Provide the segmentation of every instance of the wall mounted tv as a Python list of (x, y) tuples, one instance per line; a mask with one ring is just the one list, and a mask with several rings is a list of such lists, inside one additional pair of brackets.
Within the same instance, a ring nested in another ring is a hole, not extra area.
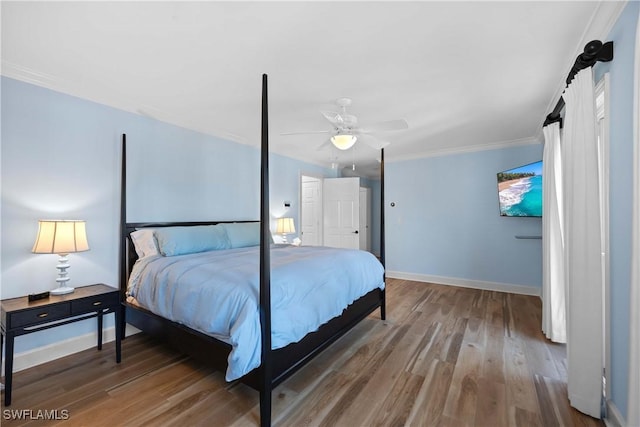
[(500, 172), (497, 175), (500, 215), (510, 217), (542, 217), (542, 160)]

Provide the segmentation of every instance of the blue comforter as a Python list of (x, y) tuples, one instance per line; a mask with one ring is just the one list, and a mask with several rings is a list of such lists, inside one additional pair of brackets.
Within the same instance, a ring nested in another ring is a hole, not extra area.
[[(129, 284), (129, 293), (142, 306), (159, 315), (225, 341), (232, 346), (226, 374), (227, 382), (237, 379), (260, 365), (261, 340), (259, 316), (259, 246), (206, 252), (172, 257), (155, 256), (138, 260), (132, 271)], [(384, 289), (383, 267), (373, 255), (365, 251), (318, 247), (299, 247), (274, 245), (271, 251), (272, 348), (277, 349), (299, 340), (342, 312), (349, 304), (375, 288)]]

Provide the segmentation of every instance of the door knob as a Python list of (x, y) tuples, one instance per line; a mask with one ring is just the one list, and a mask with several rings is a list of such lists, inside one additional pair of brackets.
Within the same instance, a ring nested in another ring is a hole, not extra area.
[(360, 231), (356, 230), (352, 233), (358, 234), (359, 232)]

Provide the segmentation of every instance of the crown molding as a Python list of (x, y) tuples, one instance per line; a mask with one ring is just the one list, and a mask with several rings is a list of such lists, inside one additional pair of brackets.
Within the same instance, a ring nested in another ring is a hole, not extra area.
[(582, 48), (589, 42), (595, 39), (601, 40), (605, 42), (607, 37), (620, 16), (620, 15), (628, 3), (628, 0), (624, 0), (620, 1), (601, 1), (598, 6), (584, 32), (581, 40), (578, 46), (578, 52), (582, 52)]
[(532, 145), (542, 144), (542, 141), (539, 135), (532, 137), (523, 138), (515, 140), (498, 142), (485, 144), (432, 150), (414, 154), (401, 156), (394, 156), (390, 155), (385, 158), (385, 162), (391, 163), (400, 161), (413, 160), (423, 158), (445, 156), (469, 153), (491, 150), (510, 148)]
[(12, 62), (6, 60), (2, 60), (2, 75), (10, 78), (57, 91), (63, 91), (58, 79), (51, 75), (39, 72)]

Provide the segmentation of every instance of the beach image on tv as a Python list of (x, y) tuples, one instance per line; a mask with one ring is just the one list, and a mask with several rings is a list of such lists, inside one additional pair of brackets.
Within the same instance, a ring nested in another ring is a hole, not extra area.
[(501, 172), (497, 174), (499, 197), (500, 215), (505, 216), (525, 216), (542, 217), (542, 161), (533, 163)]

